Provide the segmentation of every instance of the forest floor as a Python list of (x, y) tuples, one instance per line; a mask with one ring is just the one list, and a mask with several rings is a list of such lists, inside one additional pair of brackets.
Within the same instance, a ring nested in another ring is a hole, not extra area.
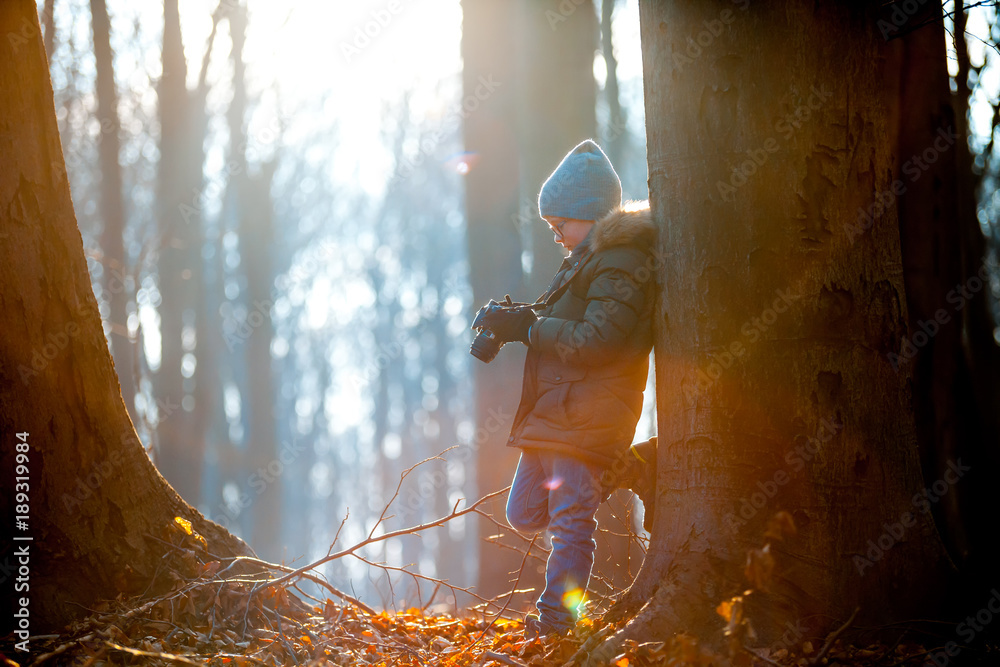
[[(598, 621), (581, 621), (574, 633), (525, 640), (521, 620), (427, 614), (415, 607), (399, 613), (369, 613), (350, 604), (303, 605), (287, 588), (220, 580), (210, 575), (194, 581), (179, 581), (176, 589), (153, 600), (105, 603), (89, 617), (73, 624), (68, 633), (32, 639), (33, 656), (23, 661), (23, 654), (6, 654), (4, 665), (68, 665), (93, 667), (116, 665), (304, 666), (335, 665), (550, 666), (585, 664), (589, 651), (618, 628)], [(806, 642), (795, 649), (722, 656), (698, 645), (697, 640), (680, 634), (669, 642), (625, 643), (622, 653), (606, 664), (621, 667), (656, 665), (795, 665), (924, 665), (930, 653), (914, 645), (850, 647), (836, 640), (821, 648)]]
[[(74, 622), (61, 634), (30, 637), (31, 653), (11, 653), (14, 641), (9, 635), (0, 644), (2, 666), (67, 665), (94, 667), (117, 665), (301, 666), (338, 665), (414, 666), (431, 665), (471, 667), (593, 665), (592, 651), (626, 623), (611, 624), (598, 617), (580, 620), (574, 632), (525, 640), (523, 620), (512, 617), (505, 604), (460, 617), (419, 608), (396, 612), (380, 612), (322, 582), (306, 568), (295, 570), (250, 558), (213, 558), (204, 539), (181, 518), (164, 531), (164, 542), (174, 547), (148, 591), (138, 596), (95, 603), (87, 617)], [(687, 635), (676, 635), (666, 642), (625, 642), (616, 656), (602, 664), (624, 667), (703, 665), (757, 666), (876, 665), (883, 667), (966, 664), (941, 651), (899, 641), (892, 645), (851, 646), (841, 641), (838, 630), (819, 645), (806, 641), (774, 650), (748, 648), (740, 644), (722, 656)], [(318, 599), (303, 592), (297, 585), (303, 578), (322, 584), (340, 601)], [(720, 604), (719, 614), (732, 619), (730, 610)], [(276, 578), (269, 569), (285, 573)], [(256, 569), (242, 569), (250, 562)]]

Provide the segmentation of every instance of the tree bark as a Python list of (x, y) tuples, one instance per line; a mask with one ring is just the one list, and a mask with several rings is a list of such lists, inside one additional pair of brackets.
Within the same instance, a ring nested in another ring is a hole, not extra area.
[[(76, 224), (56, 123), (51, 87), (35, 3), (25, 0), (0, 3), (0, 34), (22, 37), (0, 40), (0, 89), (9, 92), (0, 98), (0, 150), (7, 158), (0, 176), (0, 210), (3, 214), (0, 237), (0, 303), (8, 323), (0, 342), (0, 431), (6, 445), (0, 449), (0, 464), (8, 474), (15, 470), (15, 434), (26, 432), (30, 507), (27, 530), (18, 527), (17, 536), (29, 536), (31, 634), (57, 631), (73, 618), (87, 613), (95, 600), (139, 592), (160, 583), (156, 578), (170, 552), (157, 538), (178, 516), (189, 519), (217, 555), (252, 554), (244, 543), (205, 518), (181, 499), (154, 468), (140, 443), (122, 401), (83, 254), (82, 238)], [(13, 494), (4, 493), (0, 506), (5, 522), (14, 518)]]
[(949, 86), (941, 6), (930, 5), (909, 20), (913, 25), (928, 24), (890, 41), (885, 67), (891, 140), (896, 146), (895, 170), (905, 187), (897, 202), (909, 323), (906, 350), (898, 350), (899, 363), (911, 369), (913, 380), (913, 404), (925, 482), (929, 484), (943, 476), (950, 462), (960, 458), (973, 467), (968, 480), (932, 506), (937, 524), (956, 563), (971, 557), (966, 521), (969, 503), (967, 497), (988, 469), (968, 448), (982, 436), (984, 426), (964, 357), (961, 318), (947, 294), (966, 279), (962, 272), (963, 238), (961, 225), (955, 224), (959, 213), (960, 171), (956, 166), (965, 136), (946, 143), (941, 137), (958, 134)]
[[(914, 498), (922, 489), (908, 367), (893, 368), (888, 354), (900, 351), (907, 317), (896, 208), (872, 205), (893, 188), (896, 172), (887, 111), (889, 102), (880, 67), (887, 50), (871, 14), (825, 3), (815, 8), (788, 2), (779, 7), (723, 2), (644, 3), (640, 5), (652, 209), (661, 226), (656, 361), (660, 447), (657, 514), (647, 561), (616, 613), (639, 615), (597, 653), (602, 656), (628, 638), (665, 637), (681, 629), (718, 642), (724, 622), (715, 605), (749, 587), (748, 616), (762, 642), (773, 641), (791, 623), (806, 626), (806, 634), (819, 637), (860, 607), (857, 624), (874, 625), (914, 613), (943, 590), (946, 558), (931, 517)], [(750, 582), (744, 573), (747, 558), (767, 540), (774, 562), (773, 574)], [(765, 538), (769, 520), (781, 509), (794, 517), (796, 537)], [(858, 209), (875, 213), (870, 223)]]
[[(964, 436), (957, 449), (976, 465), (973, 481), (962, 489), (957, 501), (967, 532), (960, 536), (967, 540), (957, 544), (959, 557), (966, 561), (971, 579), (984, 575), (990, 576), (1000, 549), (1000, 538), (995, 531), (977, 529), (994, 521), (992, 513), (995, 484), (993, 472), (1000, 466), (1000, 455), (995, 444), (1000, 436), (1000, 385), (995, 381), (1000, 374), (1000, 351), (994, 333), (996, 322), (990, 310), (994, 299), (991, 289), (982, 278), (987, 272), (987, 248), (977, 209), (977, 191), (987, 178), (977, 177), (973, 170), (974, 158), (968, 142), (970, 101), (969, 75), (971, 66), (966, 41), (966, 3), (957, 0), (954, 7), (954, 29), (957, 61), (956, 90), (951, 96), (951, 111), (958, 138), (956, 149), (941, 166), (946, 172), (946, 185), (957, 189), (954, 216), (947, 229), (957, 237), (960, 268), (960, 279), (948, 286), (949, 291), (958, 287), (958, 295), (951, 293), (945, 297), (949, 307), (954, 307), (960, 330), (957, 354), (961, 356), (956, 377), (953, 398), (958, 406), (959, 429)], [(985, 199), (993, 194), (978, 193)]]

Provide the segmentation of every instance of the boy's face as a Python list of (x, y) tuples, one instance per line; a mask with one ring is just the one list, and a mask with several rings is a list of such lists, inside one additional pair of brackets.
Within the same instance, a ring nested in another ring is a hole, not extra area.
[(571, 252), (586, 237), (594, 223), (592, 220), (583, 220), (553, 216), (547, 216), (543, 218), (548, 224), (554, 235), (554, 241)]

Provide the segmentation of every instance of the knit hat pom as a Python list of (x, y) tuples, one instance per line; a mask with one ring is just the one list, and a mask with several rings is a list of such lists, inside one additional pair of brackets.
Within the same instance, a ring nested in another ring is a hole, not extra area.
[(567, 154), (543, 185), (539, 195), (539, 212), (542, 217), (551, 216), (584, 220), (598, 220), (621, 204), (622, 193), (620, 180), (607, 156), (595, 142), (589, 139), (580, 143)]

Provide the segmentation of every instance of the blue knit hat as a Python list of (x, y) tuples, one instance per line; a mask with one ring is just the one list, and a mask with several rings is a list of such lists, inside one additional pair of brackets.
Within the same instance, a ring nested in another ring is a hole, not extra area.
[(607, 156), (595, 142), (588, 139), (578, 145), (566, 155), (541, 188), (538, 201), (540, 215), (585, 220), (598, 220), (621, 204), (622, 190), (620, 180)]

